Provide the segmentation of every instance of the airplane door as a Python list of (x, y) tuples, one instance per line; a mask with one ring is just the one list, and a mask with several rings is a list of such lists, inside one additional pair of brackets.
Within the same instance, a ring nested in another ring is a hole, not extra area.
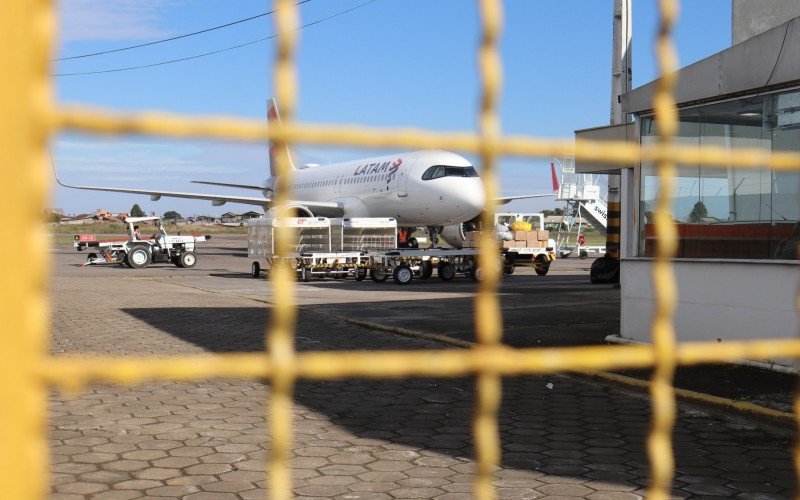
[(407, 158), (403, 165), (400, 167), (398, 175), (398, 188), (397, 193), (398, 197), (404, 198), (408, 196), (407, 186), (408, 182), (408, 178), (417, 159), (417, 157), (411, 157)]

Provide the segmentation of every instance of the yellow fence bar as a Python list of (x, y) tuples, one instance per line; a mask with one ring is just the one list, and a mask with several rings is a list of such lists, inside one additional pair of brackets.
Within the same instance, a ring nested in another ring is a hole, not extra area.
[[(677, 231), (671, 214), (673, 189), (676, 167), (673, 160), (663, 159), (656, 163), (660, 188), (655, 215), (655, 229), (657, 238), (656, 259), (653, 268), (653, 281), (655, 301), (655, 308), (652, 324), (652, 340), (656, 356), (650, 389), (653, 413), (650, 433), (647, 440), (647, 449), (651, 467), (651, 480), (647, 497), (657, 500), (664, 500), (670, 497), (674, 468), (674, 456), (672, 446), (672, 432), (676, 416), (675, 396), (673, 382), (676, 363), (674, 316), (677, 298), (674, 272), (672, 261), (677, 249)], [(655, 116), (658, 121), (658, 142), (662, 145), (669, 145), (677, 130), (677, 111), (672, 92), (677, 80), (677, 60), (671, 40), (671, 33), (678, 14), (676, 1), (672, 0), (659, 0), (661, 18), (656, 46), (657, 58), (661, 74), (654, 97)]]
[[(654, 366), (656, 349), (650, 344), (557, 348), (512, 348), (505, 346), (479, 347), (463, 350), (437, 350), (305, 352), (296, 354), (294, 372), (297, 378), (316, 380), (351, 378), (446, 377), (459, 377), (477, 373), (482, 369), (506, 376), (644, 368)], [(154, 379), (201, 380), (216, 377), (270, 379), (274, 372), (270, 357), (264, 353), (239, 353), (176, 357), (139, 357), (121, 358), (98, 356), (63, 356), (47, 358), (37, 367), (36, 376), (49, 385), (71, 390), (89, 382), (132, 384)], [(715, 363), (730, 363), (745, 359), (800, 358), (800, 340), (772, 339), (724, 343), (708, 342), (679, 343), (676, 347), (676, 361), (681, 366)]]
[[(47, 442), (44, 435), (47, 393), (43, 380), (35, 375), (46, 355), (49, 320), (45, 280), (49, 242), (42, 225), (42, 215), (49, 179), (46, 173), (44, 152), (49, 133), (48, 120), (51, 110), (51, 96), (48, 72), (48, 57), (54, 33), (53, 16), (49, 2), (41, 1), (4, 2), (0, 16), (0, 32), (3, 38), (0, 48), (0, 66), (3, 70), (0, 85), (0, 209), (4, 219), (0, 227), (0, 274), (3, 278), (0, 320), (3, 326), (0, 353), (0, 487), (5, 498), (23, 499), (42, 497), (47, 491)], [(24, 258), (20, 258), (19, 249), (24, 249)]]
[[(362, 147), (366, 148), (445, 149), (479, 154), (483, 143), (479, 135), (466, 132), (441, 132), (407, 128), (393, 129), (366, 128), (348, 125), (284, 124), (267, 127), (262, 121), (217, 117), (193, 117), (164, 113), (125, 114), (79, 106), (62, 107), (56, 119), (57, 125), (65, 129), (110, 134), (134, 133), (177, 138), (201, 138), (261, 142), (270, 138), (290, 140), (296, 143)], [(499, 156), (534, 157), (571, 156), (581, 160), (611, 164), (632, 165), (641, 162), (655, 162), (668, 159), (680, 164), (695, 164), (736, 168), (767, 168), (783, 171), (800, 169), (800, 154), (752, 148), (727, 148), (707, 145), (701, 148), (671, 144), (641, 145), (629, 142), (562, 139), (541, 139), (533, 137), (508, 135), (496, 138), (494, 149)]]
[[(496, 142), (500, 135), (500, 123), (497, 109), (502, 85), (502, 66), (498, 47), (502, 26), (502, 6), (499, 0), (479, 0), (478, 4), (482, 26), (482, 36), (478, 51), (479, 72), (482, 88), (479, 119), (479, 133), (482, 179), (487, 205), (481, 219), (484, 229), (493, 227), (494, 201), (498, 192), (496, 167), (497, 161)], [(492, 483), (492, 475), (499, 463), (501, 448), (497, 416), (501, 400), (502, 382), (499, 374), (488, 366), (481, 366), (478, 371), (476, 384), (477, 398), (475, 415), (473, 421), (477, 466), (474, 488), (475, 496), (482, 500), (496, 499), (496, 493)], [(492, 231), (488, 230), (482, 232), (479, 243), (479, 266), (485, 271), (485, 278), (479, 287), (475, 302), (475, 317), (476, 337), (482, 351), (498, 346), (502, 339), (502, 319), (499, 313), (499, 300), (497, 294), (499, 277), (496, 246)]]
[[(296, 324), (295, 271), (286, 265), (279, 265), (274, 273), (272, 285), (276, 290), (271, 322), (266, 333), (266, 343), (273, 368), (269, 398), (269, 428), (272, 440), (269, 461), (270, 497), (275, 500), (289, 500), (292, 496), (292, 487), (289, 463), (291, 452), (293, 426), (292, 417), (292, 395), (296, 365), (294, 346), (294, 332)], [(275, 28), (277, 35), (274, 84), (276, 97), (281, 106), (283, 123), (292, 124), (297, 97), (294, 58), (298, 35), (299, 16), (297, 4), (289, 0), (276, 0)], [(274, 156), (277, 161), (278, 180), (276, 206), (278, 213), (283, 213), (292, 197), (291, 189), (293, 173), (290, 165), (288, 137), (276, 140), (274, 144)], [(276, 248), (278, 256), (289, 256), (295, 232), (285, 229), (276, 232)]]

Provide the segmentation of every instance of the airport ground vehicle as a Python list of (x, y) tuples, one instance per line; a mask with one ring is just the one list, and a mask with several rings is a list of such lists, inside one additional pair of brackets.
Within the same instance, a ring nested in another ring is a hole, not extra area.
[(187, 268), (194, 267), (197, 261), (197, 257), (195, 251), (196, 243), (210, 239), (210, 235), (200, 236), (169, 235), (165, 230), (160, 217), (130, 217), (125, 219), (129, 235), (134, 234), (134, 226), (139, 223), (150, 223), (154, 224), (158, 232), (154, 233), (149, 239), (135, 240), (131, 238), (114, 238), (106, 240), (99, 240), (93, 235), (79, 234), (74, 236), (74, 246), (78, 251), (91, 250), (84, 265), (118, 264), (137, 269), (145, 268), (152, 263), (163, 262), (172, 262), (176, 267)]
[[(449, 248), (444, 249), (438, 248), (397, 248), (386, 250), (373, 250), (368, 252), (370, 273), (372, 280), (376, 282), (383, 282), (391, 276), (397, 284), (405, 285), (411, 283), (415, 277), (422, 279), (430, 279), (435, 268), (439, 278), (444, 281), (449, 281), (453, 279), (459, 274), (467, 275), (475, 281), (482, 281), (484, 274), (478, 263), (478, 248), (457, 249)], [(502, 265), (502, 260), (498, 259), (498, 265)]]

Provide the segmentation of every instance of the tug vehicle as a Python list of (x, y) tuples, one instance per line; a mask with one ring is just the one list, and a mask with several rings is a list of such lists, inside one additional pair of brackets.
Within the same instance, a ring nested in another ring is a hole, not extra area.
[[(128, 226), (128, 238), (115, 238), (104, 240), (98, 240), (95, 235), (87, 234), (79, 234), (74, 237), (74, 246), (78, 251), (91, 250), (83, 266), (107, 264), (117, 264), (136, 269), (145, 268), (152, 263), (165, 262), (172, 262), (176, 267), (185, 268), (193, 268), (198, 260), (195, 251), (196, 243), (210, 239), (210, 235), (198, 236), (168, 235), (164, 228), (160, 216), (152, 217), (129, 217), (124, 220)], [(134, 226), (139, 223), (152, 223), (158, 231), (148, 239), (134, 239)]]

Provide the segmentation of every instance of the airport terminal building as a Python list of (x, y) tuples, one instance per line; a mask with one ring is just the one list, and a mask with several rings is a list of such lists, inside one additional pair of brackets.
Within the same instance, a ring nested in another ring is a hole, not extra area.
[[(800, 173), (761, 169), (747, 170), (684, 164), (679, 166), (672, 203), (679, 241), (675, 270), (679, 289), (675, 328), (680, 341), (729, 340), (794, 337), (800, 329), (796, 300), (800, 279), (798, 253), (800, 234)], [(733, 0), (733, 45), (728, 49), (681, 69), (675, 94), (679, 109), (680, 128), (675, 141), (686, 146), (709, 146), (759, 148), (800, 153), (800, 1)], [(649, 341), (654, 300), (651, 276), (655, 242), (652, 215), (660, 188), (654, 165), (645, 163), (624, 168), (577, 163), (577, 171), (619, 173), (621, 177), (621, 341)], [(627, 140), (647, 144), (657, 141), (657, 123), (652, 110), (655, 81), (621, 96), (623, 111), (636, 117), (631, 124), (576, 131), (576, 138)]]

